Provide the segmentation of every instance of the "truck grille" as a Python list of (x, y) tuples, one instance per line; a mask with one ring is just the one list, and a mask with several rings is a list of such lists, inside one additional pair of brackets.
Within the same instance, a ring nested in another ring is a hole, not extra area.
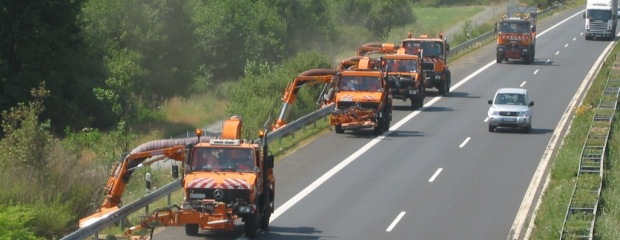
[(357, 103), (361, 108), (370, 109), (378, 109), (378, 103), (370, 102), (338, 102), (337, 104), (337, 108), (340, 109), (346, 109), (350, 107), (355, 106)]
[[(240, 198), (246, 202), (250, 202), (250, 189), (207, 189), (201, 188), (199, 189), (188, 189), (190, 201), (191, 200), (214, 199), (220, 202), (230, 203), (235, 201)], [(217, 196), (215, 195), (217, 191)]]

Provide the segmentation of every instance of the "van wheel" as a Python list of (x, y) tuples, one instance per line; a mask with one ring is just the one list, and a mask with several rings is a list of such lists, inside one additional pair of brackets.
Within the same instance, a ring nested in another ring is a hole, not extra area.
[(488, 127), (488, 131), (490, 132), (494, 132), (496, 128), (496, 127), (493, 126), (489, 124)]

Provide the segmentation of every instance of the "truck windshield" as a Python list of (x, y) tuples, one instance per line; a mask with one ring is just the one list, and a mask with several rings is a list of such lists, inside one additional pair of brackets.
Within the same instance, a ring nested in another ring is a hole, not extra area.
[(588, 19), (593, 20), (607, 20), (611, 19), (612, 16), (611, 11), (607, 10), (589, 10), (588, 9), (587, 14)]
[(528, 22), (503, 22), (501, 23), (500, 24), (499, 31), (502, 33), (528, 33), (530, 28)]

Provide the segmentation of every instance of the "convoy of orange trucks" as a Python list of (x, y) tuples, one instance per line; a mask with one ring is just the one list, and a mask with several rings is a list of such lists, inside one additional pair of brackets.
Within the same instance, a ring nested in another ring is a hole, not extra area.
[[(177, 139), (166, 139), (147, 142), (134, 149), (119, 163), (114, 165), (104, 190), (106, 196), (99, 209), (91, 215), (80, 220), (80, 227), (85, 227), (97, 220), (118, 210), (125, 188), (135, 169), (158, 161), (171, 159), (182, 163), (184, 167), (184, 175), (182, 179), (184, 200), (178, 205), (156, 210), (151, 215), (144, 218), (139, 225), (129, 228), (125, 234), (129, 236), (141, 229), (151, 229), (151, 235), (155, 225), (174, 226), (184, 226), (186, 235), (195, 236), (202, 230), (218, 230), (235, 231), (235, 220), (240, 219), (244, 224), (244, 234), (251, 239), (260, 231), (268, 228), (271, 214), (274, 210), (275, 178), (273, 170), (274, 160), (273, 155), (269, 155), (266, 138), (266, 131), (258, 134), (263, 138), (260, 144), (240, 138), (243, 125), (242, 119), (236, 115), (224, 121), (221, 137), (217, 138), (201, 137), (202, 132), (197, 130), (196, 137)], [(205, 162), (204, 156), (212, 157), (213, 162)], [(178, 176), (178, 168), (173, 168), (173, 176)]]
[[(364, 44), (358, 48), (357, 55), (341, 61), (335, 69), (313, 69), (302, 72), (286, 87), (282, 98), (283, 104), (277, 119), (269, 128), (259, 133), (262, 140), (258, 143), (252, 140), (241, 139), (243, 122), (240, 117), (234, 116), (224, 121), (221, 137), (203, 137), (198, 129), (195, 137), (180, 139), (166, 139), (148, 142), (134, 149), (115, 165), (104, 188), (105, 198), (103, 202), (93, 214), (80, 220), (79, 227), (84, 227), (118, 210), (126, 186), (135, 169), (158, 161), (171, 159), (180, 162), (183, 168), (183, 200), (179, 205), (157, 210), (152, 214), (143, 218), (140, 224), (129, 229), (126, 234), (131, 235), (142, 229), (150, 229), (152, 234), (154, 223), (169, 226), (185, 226), (185, 234), (195, 236), (202, 230), (235, 230), (235, 221), (239, 219), (243, 222), (245, 236), (254, 238), (259, 230), (268, 228), (271, 214), (274, 210), (275, 185), (274, 158), (269, 152), (266, 138), (268, 130), (276, 131), (286, 125), (289, 113), (301, 88), (317, 84), (324, 84), (317, 102), (321, 107), (336, 105), (328, 118), (336, 133), (340, 134), (347, 130), (372, 129), (375, 135), (379, 135), (389, 129), (392, 118), (392, 98), (410, 100), (413, 109), (421, 108), (428, 88), (436, 88), (441, 95), (448, 95), (451, 85), (451, 74), (447, 62), (449, 45), (442, 34), (436, 37), (425, 35), (414, 37), (410, 34), (399, 44), (377, 43)], [(520, 59), (532, 64), (535, 55), (536, 21), (536, 8), (508, 6), (507, 15), (496, 24), (497, 40), (497, 63), (510, 59)], [(594, 26), (594, 9), (583, 15), (590, 21), (590, 27)], [(214, 165), (206, 164), (200, 160), (205, 155), (218, 162)], [(173, 177), (179, 177), (179, 168), (173, 165)], [(593, 2), (598, 0), (588, 0), (588, 6)], [(372, 54), (381, 54), (378, 59)], [(618, 0), (613, 0), (614, 7)]]
[(497, 34), (496, 61), (498, 63), (513, 59), (518, 59), (528, 64), (534, 63), (536, 48), (536, 23), (537, 11), (536, 7), (507, 6), (507, 15), (501, 18), (499, 22), (495, 25), (495, 30)]

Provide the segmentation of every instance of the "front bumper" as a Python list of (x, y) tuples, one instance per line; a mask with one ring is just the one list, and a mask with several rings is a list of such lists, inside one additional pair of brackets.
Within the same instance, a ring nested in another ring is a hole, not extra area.
[(489, 116), (489, 122), (488, 120), (489, 125), (496, 127), (526, 127), (530, 125), (531, 123), (531, 117), (523, 116), (516, 117), (506, 116)]
[(497, 47), (497, 55), (498, 59), (521, 59), (529, 57), (531, 54), (529, 47), (519, 46), (506, 46), (502, 45)]

